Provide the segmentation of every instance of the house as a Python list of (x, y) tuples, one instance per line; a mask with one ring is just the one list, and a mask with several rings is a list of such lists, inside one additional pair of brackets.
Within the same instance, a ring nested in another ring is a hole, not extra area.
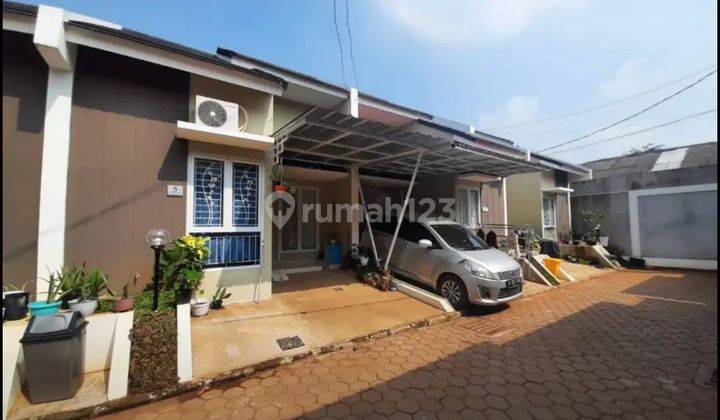
[(709, 269), (717, 269), (717, 141), (686, 146), (653, 150), (589, 162), (583, 165), (593, 170), (593, 179), (571, 183), (572, 193), (573, 230), (579, 232), (587, 231), (589, 227), (584, 225), (579, 213), (583, 208), (604, 214), (601, 224), (601, 234), (609, 236), (609, 247), (619, 255), (644, 258), (647, 264), (652, 266)]
[[(154, 259), (144, 237), (150, 228), (166, 228), (173, 238), (186, 234), (209, 236), (211, 252), (202, 288), (213, 290), (218, 282), (228, 287), (234, 303), (270, 298), (273, 270), (309, 270), (317, 267), (325, 244), (334, 239), (347, 250), (362, 234), (360, 201), (400, 209), (409, 190), (416, 203), (412, 209), (433, 216), (456, 210), (455, 219), (469, 227), (489, 223), (507, 225), (514, 204), (506, 204), (508, 177), (520, 174), (548, 175), (558, 171), (583, 176), (588, 170), (533, 154), (511, 142), (441, 118), (222, 48), (210, 54), (130, 30), (119, 25), (55, 8), (3, 1), (3, 278), (9, 283), (33, 282), (65, 264), (84, 262), (108, 272), (114, 289), (137, 282), (137, 289), (150, 281)], [(272, 175), (278, 168), (295, 189), (292, 196), (297, 208), (310, 208), (309, 218), (288, 211), (288, 202), (274, 201)], [(273, 207), (290, 216), (281, 223), (273, 223)], [(341, 218), (325, 219), (327, 208), (340, 208)], [(39, 281), (29, 286), (39, 293), (46, 291), (46, 283)]]
[(593, 176), (592, 172), (584, 166), (580, 166), (547, 157), (539, 157), (544, 164), (551, 166), (552, 170), (548, 171), (519, 174), (508, 177), (507, 181), (508, 223), (513, 226), (530, 226), (539, 237), (552, 240), (561, 241), (569, 239), (572, 225), (572, 217), (570, 195), (572, 191), (570, 183), (580, 180), (589, 179)]

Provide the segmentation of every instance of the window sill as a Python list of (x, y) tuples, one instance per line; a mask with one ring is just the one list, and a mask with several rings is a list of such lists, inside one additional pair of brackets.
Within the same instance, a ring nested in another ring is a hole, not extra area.
[(273, 147), (274, 143), (274, 139), (268, 136), (232, 130), (210, 127), (204, 125), (182, 121), (177, 121), (176, 134), (177, 137), (189, 140), (209, 143), (220, 144), (262, 151), (266, 151)]

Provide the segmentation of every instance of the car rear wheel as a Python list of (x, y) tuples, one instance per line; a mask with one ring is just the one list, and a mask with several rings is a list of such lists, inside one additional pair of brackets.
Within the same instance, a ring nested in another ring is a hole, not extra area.
[(452, 275), (445, 275), (441, 277), (438, 286), (438, 293), (442, 296), (456, 309), (464, 309), (469, 305), (468, 294), (464, 282), (459, 277)]

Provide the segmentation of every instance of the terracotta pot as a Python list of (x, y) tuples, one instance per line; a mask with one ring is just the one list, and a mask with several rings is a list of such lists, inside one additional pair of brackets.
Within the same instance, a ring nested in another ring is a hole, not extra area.
[(275, 192), (287, 192), (288, 188), (286, 185), (278, 184), (273, 187)]
[(133, 309), (134, 305), (134, 303), (132, 299), (128, 298), (122, 298), (120, 299), (115, 301), (113, 307), (113, 311), (116, 312), (126, 312)]

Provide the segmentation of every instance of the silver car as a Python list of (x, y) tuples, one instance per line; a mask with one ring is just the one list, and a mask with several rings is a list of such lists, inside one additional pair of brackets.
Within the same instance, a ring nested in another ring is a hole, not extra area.
[[(403, 222), (390, 263), (390, 268), (393, 272), (431, 286), (457, 308), (464, 308), (470, 303), (481, 305), (495, 305), (517, 299), (522, 295), (523, 281), (521, 267), (514, 259), (502, 252), (491, 247), (471, 231), (454, 222), (446, 221), (432, 221), (430, 222)], [(396, 223), (373, 223), (373, 231), (379, 256), (385, 256), (389, 247)], [(362, 245), (370, 246), (369, 238), (366, 231), (362, 239)]]

